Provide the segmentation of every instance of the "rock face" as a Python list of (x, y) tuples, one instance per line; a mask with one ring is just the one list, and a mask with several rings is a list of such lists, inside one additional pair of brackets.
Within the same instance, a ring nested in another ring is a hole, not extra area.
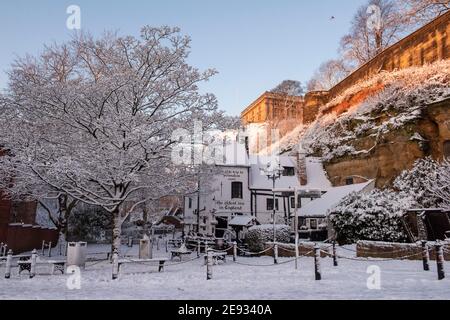
[[(383, 187), (391, 184), (402, 171), (411, 169), (416, 160), (430, 155), (436, 159), (441, 159), (445, 156), (450, 157), (449, 151), (450, 139), (450, 99), (429, 105), (425, 110), (421, 119), (400, 129), (389, 133), (382, 138), (370, 153), (357, 156), (348, 156), (335, 159), (331, 162), (325, 164), (325, 168), (333, 185), (345, 185), (351, 178), (354, 183), (362, 182), (366, 179), (376, 179), (376, 187)], [(352, 142), (357, 149), (371, 149), (375, 144), (374, 137), (362, 137)]]

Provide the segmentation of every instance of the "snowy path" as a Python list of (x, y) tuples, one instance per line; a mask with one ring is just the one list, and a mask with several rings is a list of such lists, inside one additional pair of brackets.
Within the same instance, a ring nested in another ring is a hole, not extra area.
[[(39, 275), (30, 280), (25, 273), (20, 278), (15, 271), (11, 280), (3, 279), (3, 267), (0, 272), (0, 299), (217, 299), (432, 299), (450, 299), (450, 262), (446, 262), (446, 271), (448, 278), (442, 281), (437, 280), (435, 262), (431, 263), (432, 271), (423, 272), (421, 261), (398, 261), (362, 262), (339, 259), (339, 267), (332, 267), (332, 260), (328, 258), (322, 259), (322, 281), (314, 281), (313, 258), (301, 258), (299, 261), (300, 269), (295, 271), (293, 262), (269, 267), (243, 266), (232, 262), (232, 257), (228, 257), (228, 263), (213, 267), (213, 280), (206, 281), (206, 269), (200, 259), (187, 263), (167, 266), (164, 273), (156, 272), (157, 266), (133, 265), (124, 265), (119, 280), (111, 281), (111, 264), (103, 262), (99, 264), (88, 263), (86, 270), (82, 272), (81, 290), (70, 290), (65, 286), (69, 275)], [(368, 290), (366, 283), (369, 276), (366, 272), (369, 265), (378, 265), (381, 269), (381, 290)], [(239, 257), (238, 262), (265, 265), (273, 263), (272, 257), (250, 258)], [(164, 257), (166, 252), (162, 251), (157, 254)], [(291, 259), (280, 259), (281, 263)]]

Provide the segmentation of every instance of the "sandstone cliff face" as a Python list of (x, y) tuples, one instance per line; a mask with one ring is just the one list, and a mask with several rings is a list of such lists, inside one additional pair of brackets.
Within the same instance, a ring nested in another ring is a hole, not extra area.
[(384, 187), (390, 185), (393, 181), (402, 171), (411, 169), (417, 159), (430, 155), (436, 159), (442, 159), (444, 155), (444, 145), (450, 141), (450, 99), (430, 105), (424, 111), (422, 117), (418, 120), (383, 136), (377, 143), (373, 137), (360, 137), (352, 143), (357, 149), (370, 149), (374, 147), (369, 153), (360, 155), (351, 155), (335, 159), (325, 164), (325, 168), (331, 181), (335, 185), (345, 185), (348, 178), (352, 177), (355, 183), (363, 181), (365, 178), (376, 179), (376, 187)]

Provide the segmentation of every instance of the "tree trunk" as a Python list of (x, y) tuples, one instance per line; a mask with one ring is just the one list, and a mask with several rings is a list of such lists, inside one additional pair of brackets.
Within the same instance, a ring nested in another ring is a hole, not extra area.
[(119, 254), (120, 251), (121, 243), (121, 228), (122, 224), (121, 217), (119, 209), (117, 209), (117, 210), (113, 212), (113, 229), (112, 248), (112, 252), (113, 254), (116, 250)]

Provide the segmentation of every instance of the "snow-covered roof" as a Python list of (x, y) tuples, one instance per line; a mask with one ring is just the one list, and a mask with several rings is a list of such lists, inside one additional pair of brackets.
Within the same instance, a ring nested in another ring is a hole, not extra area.
[[(281, 168), (286, 167), (296, 167), (296, 161), (295, 157), (283, 156), (271, 157), (273, 156), (250, 155), (249, 159), (250, 161), (250, 189), (272, 190), (273, 186), (272, 180), (267, 177), (263, 170), (267, 168), (268, 163), (271, 163), (274, 167), (278, 167), (278, 163), (280, 164)], [(275, 183), (276, 188), (290, 188), (299, 187), (300, 185), (298, 178), (294, 175), (295, 176), (281, 176), (279, 180), (278, 178)]]
[(328, 178), (323, 166), (322, 162), (320, 158), (311, 157), (306, 157), (306, 161), (307, 184), (301, 187), (305, 189), (305, 190), (309, 190), (316, 189), (325, 191), (331, 189), (332, 185)]
[(230, 226), (243, 226), (245, 227), (253, 225), (255, 221), (257, 221), (255, 217), (247, 216), (235, 216), (229, 223)]
[(249, 161), (246, 149), (245, 144), (238, 141), (232, 141), (234, 142), (227, 143), (224, 148), (224, 161), (217, 164), (219, 165), (226, 166), (249, 166)]
[(329, 211), (339, 204), (343, 198), (354, 192), (359, 192), (372, 189), (373, 187), (374, 179), (364, 183), (345, 186), (339, 187), (333, 187), (328, 190), (321, 198), (314, 200), (298, 210), (300, 217), (323, 217), (327, 216)]
[[(297, 170), (295, 176), (283, 176), (279, 179), (277, 179), (275, 185), (276, 189), (298, 188), (304, 190), (317, 190), (326, 191), (332, 187), (331, 183), (328, 179), (320, 158), (308, 157), (306, 159), (306, 164), (307, 184), (301, 187)], [(273, 183), (262, 170), (267, 167), (267, 163), (275, 161), (279, 161), (281, 167), (293, 167), (297, 169), (297, 161), (296, 157), (288, 156), (280, 156), (275, 158), (268, 156), (251, 155), (249, 159), (251, 167), (250, 172), (250, 189), (272, 190)]]

